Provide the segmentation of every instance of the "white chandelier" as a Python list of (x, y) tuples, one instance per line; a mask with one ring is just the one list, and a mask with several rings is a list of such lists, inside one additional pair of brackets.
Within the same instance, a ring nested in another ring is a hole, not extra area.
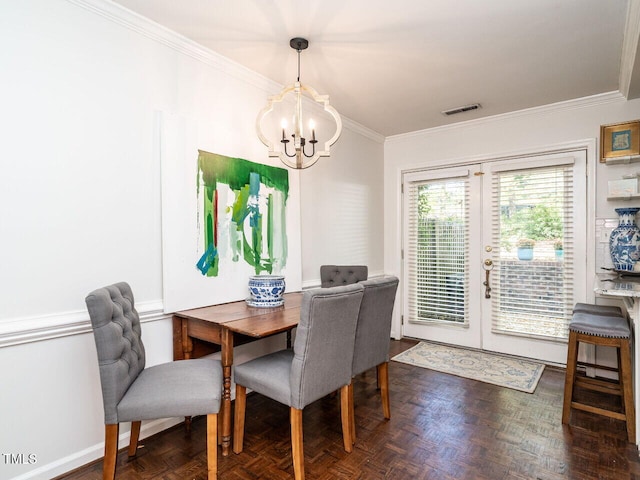
[[(306, 39), (297, 37), (290, 40), (290, 46), (298, 52), (298, 77), (295, 83), (285, 87), (280, 93), (268, 97), (267, 105), (259, 112), (256, 122), (256, 128), (258, 136), (264, 145), (268, 147), (268, 157), (278, 157), (286, 165), (295, 169), (303, 169), (314, 165), (320, 157), (330, 157), (330, 146), (334, 144), (340, 136), (342, 128), (342, 123), (340, 115), (329, 103), (329, 95), (320, 95), (312, 87), (300, 83), (300, 52), (308, 47), (309, 43)], [(317, 150), (316, 130), (314, 121), (310, 119), (308, 124), (311, 132), (311, 140), (304, 138), (303, 127), (302, 100), (304, 91), (317, 103), (322, 105), (325, 111), (329, 113), (336, 123), (336, 130), (333, 136), (325, 142), (323, 150)], [(292, 141), (287, 138), (287, 123), (284, 118), (281, 123), (282, 137), (277, 141), (271, 141), (264, 134), (262, 130), (262, 120), (274, 109), (274, 104), (280, 102), (292, 91), (295, 98), (293, 117), (293, 151), (289, 153), (288, 144)], [(282, 144), (276, 149), (278, 143)]]

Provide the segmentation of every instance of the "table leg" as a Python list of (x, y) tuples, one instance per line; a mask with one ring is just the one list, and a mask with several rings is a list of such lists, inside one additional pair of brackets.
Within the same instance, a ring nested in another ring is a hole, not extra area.
[(182, 323), (183, 321), (180, 317), (174, 316), (172, 318), (173, 340), (173, 360), (175, 361), (184, 359), (183, 342), (183, 334)]
[(188, 322), (183, 320), (182, 325), (182, 339), (183, 359), (190, 359), (193, 349), (193, 343), (192, 339), (188, 336)]
[[(188, 335), (188, 321), (175, 316), (174, 315), (173, 320), (174, 340), (173, 338), (174, 347), (174, 361), (179, 360), (187, 360), (191, 358), (193, 347), (193, 341)], [(192, 420), (192, 416), (185, 416), (185, 428), (188, 433), (191, 433)]]
[(229, 456), (231, 441), (231, 372), (233, 361), (233, 332), (223, 327), (221, 333), (221, 360), (223, 372), (223, 392), (221, 408), (222, 418), (222, 456)]
[(286, 345), (287, 349), (291, 349), (292, 347), (292, 333), (291, 329), (290, 329), (286, 331)]

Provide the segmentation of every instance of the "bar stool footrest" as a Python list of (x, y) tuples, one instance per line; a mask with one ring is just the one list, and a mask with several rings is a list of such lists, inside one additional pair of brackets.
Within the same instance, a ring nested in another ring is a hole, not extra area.
[(575, 384), (589, 390), (621, 396), (622, 395), (622, 391), (619, 383), (614, 383), (607, 381), (594, 378), (586, 377), (576, 377)]
[(577, 366), (592, 368), (602, 370), (614, 372), (619, 372), (619, 369), (615, 367), (608, 366), (595, 364), (593, 363), (583, 362), (579, 361), (578, 363), (577, 361)]
[(626, 421), (626, 416), (624, 413), (616, 412), (585, 404), (577, 402), (571, 402), (571, 408), (587, 412), (596, 414), (610, 418)]

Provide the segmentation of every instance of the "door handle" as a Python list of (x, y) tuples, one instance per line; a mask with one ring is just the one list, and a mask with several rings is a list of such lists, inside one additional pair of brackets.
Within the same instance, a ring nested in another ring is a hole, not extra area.
[(490, 277), (490, 273), (493, 268), (493, 263), (491, 259), (485, 259), (483, 263), (483, 268), (485, 271), (485, 281), (482, 283), (485, 287), (485, 298), (490, 300), (491, 296)]

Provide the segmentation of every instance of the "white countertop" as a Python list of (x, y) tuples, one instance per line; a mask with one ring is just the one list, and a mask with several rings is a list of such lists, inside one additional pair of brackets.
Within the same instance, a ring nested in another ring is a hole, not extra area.
[(615, 273), (604, 273), (596, 275), (596, 286), (594, 290), (597, 294), (622, 297), (633, 297), (640, 298), (640, 275), (621, 276)]

